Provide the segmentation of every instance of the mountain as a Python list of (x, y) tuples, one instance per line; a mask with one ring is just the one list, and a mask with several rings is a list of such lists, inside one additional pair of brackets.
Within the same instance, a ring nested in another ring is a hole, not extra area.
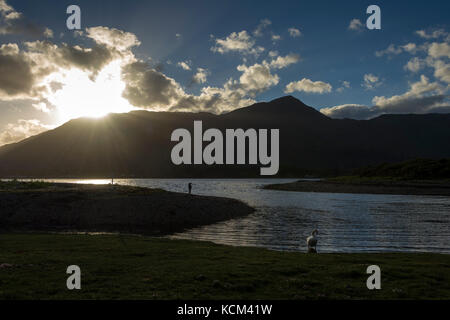
[(280, 129), (280, 170), (278, 176), (296, 177), (306, 174), (342, 174), (359, 167), (387, 162), (395, 162), (419, 157), (436, 159), (450, 157), (450, 114), (402, 115), (385, 115), (369, 120), (332, 119), (292, 97), (288, 96), (265, 103), (259, 103), (224, 114), (134, 111), (126, 114), (111, 114), (101, 119), (80, 118), (72, 120), (57, 128), (13, 144), (0, 147), (0, 177), (190, 177), (258, 177), (260, 165), (213, 165), (173, 165), (170, 157), (172, 148), (176, 143), (170, 141), (172, 131), (178, 128), (185, 128), (192, 132), (194, 119), (203, 121), (203, 130), (210, 128), (226, 129), (247, 128)]

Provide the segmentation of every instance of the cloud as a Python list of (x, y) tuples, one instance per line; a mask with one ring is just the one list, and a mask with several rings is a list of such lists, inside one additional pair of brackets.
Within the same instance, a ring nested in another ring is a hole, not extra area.
[(217, 52), (223, 54), (229, 52), (239, 52), (245, 54), (252, 54), (257, 55), (265, 50), (261, 46), (255, 47), (255, 42), (253, 38), (247, 33), (248, 32), (244, 30), (238, 33), (234, 32), (224, 39), (215, 39), (216, 45), (210, 49), (214, 52)]
[(195, 74), (192, 78), (192, 83), (202, 84), (207, 82), (207, 76), (209, 75), (209, 71), (203, 68), (197, 68), (197, 72)]
[(281, 36), (279, 35), (274, 34), (271, 36), (271, 40), (274, 42), (279, 41), (281, 40)]
[(22, 13), (18, 12), (4, 0), (0, 0), (0, 35), (17, 34), (21, 34), (35, 37), (39, 37), (43, 36), (47, 37), (53, 33), (50, 29), (39, 26), (28, 20), (24, 17)]
[(282, 69), (292, 64), (294, 64), (300, 61), (300, 56), (297, 54), (289, 54), (285, 56), (279, 56), (275, 59), (270, 62), (270, 67), (273, 68), (278, 69)]
[(10, 123), (6, 125), (6, 126), (0, 135), (0, 146), (7, 144), (14, 143), (29, 137), (35, 135), (53, 128), (52, 126), (42, 124), (39, 120), (34, 119), (32, 120), (25, 120), (21, 119), (14, 123)]
[(422, 38), (427, 39), (435, 39), (448, 36), (448, 33), (443, 29), (437, 29), (439, 30), (435, 30), (429, 33), (428, 33), (424, 30), (419, 30), (414, 33), (418, 35)]
[(47, 38), (53, 38), (54, 36), (54, 34), (52, 30), (48, 28), (45, 28), (43, 35)]
[(399, 46), (395, 46), (394, 44), (390, 44), (385, 50), (376, 51), (375, 54), (377, 57), (381, 57), (385, 55), (391, 56), (396, 55), (398, 55), (405, 52), (412, 54), (414, 54), (419, 51), (426, 51), (428, 48), (428, 44), (424, 44), (420, 46), (418, 46), (414, 43), (407, 43), (407, 44)]
[(96, 27), (86, 28), (86, 36), (94, 40), (98, 44), (103, 45), (110, 48), (113, 48), (119, 51), (124, 51), (129, 49), (135, 46), (139, 46), (140, 42), (134, 34), (113, 28), (100, 26)]
[(364, 81), (362, 85), (362, 86), (368, 90), (370, 90), (374, 89), (382, 84), (382, 81), (376, 76), (372, 74), (365, 74), (364, 77)]
[(30, 94), (36, 81), (36, 77), (33, 73), (32, 68), (32, 61), (27, 56), (22, 53), (20, 53), (17, 44), (3, 44), (0, 48), (0, 99), (4, 99), (16, 97), (18, 98)]
[(421, 59), (417, 57), (413, 57), (415, 58), (410, 59), (404, 67), (405, 70), (408, 70), (412, 72), (417, 72), (421, 70), (425, 65), (425, 62)]
[(262, 64), (255, 64), (249, 67), (245, 65), (241, 65), (236, 68), (243, 73), (240, 78), (240, 83), (242, 87), (250, 96), (254, 96), (258, 93), (262, 92), (273, 86), (278, 84), (279, 80), (278, 75), (272, 75), (269, 66)]
[(358, 19), (352, 19), (349, 24), (348, 29), (350, 30), (357, 31), (361, 31), (363, 30), (363, 26), (362, 22)]
[(348, 81), (341, 81), (341, 87), (340, 87), (337, 89), (335, 90), (340, 93), (344, 91), (346, 89), (350, 88), (350, 82)]
[(33, 99), (36, 106), (42, 106), (41, 101), (53, 92), (48, 80), (51, 75), (61, 74), (74, 68), (87, 72), (92, 81), (103, 68), (113, 61), (119, 59), (125, 63), (135, 59), (130, 48), (140, 43), (134, 35), (119, 30), (102, 27), (87, 28), (86, 36), (94, 40), (95, 44), (91, 47), (84, 47), (77, 45), (69, 45), (65, 43), (55, 44), (47, 40), (42, 41), (24, 42), (21, 49), (14, 43), (0, 45), (0, 100), (25, 99)]
[[(34, 108), (43, 112), (52, 111), (56, 108), (63, 108), (64, 99), (75, 99), (70, 108), (71, 112), (76, 109), (76, 92), (74, 93), (74, 85), (97, 85), (97, 77), (107, 78), (111, 75), (118, 76), (118, 83), (111, 81), (119, 88), (120, 104), (158, 111), (176, 110), (205, 111), (220, 113), (251, 104), (255, 95), (279, 83), (279, 77), (271, 72), (271, 68), (276, 69), (285, 67), (296, 60), (295, 56), (278, 57), (272, 65), (264, 60), (261, 64), (247, 65), (243, 64), (236, 68), (242, 73), (237, 80), (229, 79), (220, 87), (203, 87), (198, 95), (188, 94), (176, 80), (164, 74), (161, 69), (152, 66), (148, 63), (137, 59), (131, 50), (140, 43), (135, 35), (120, 30), (103, 27), (88, 28), (78, 36), (94, 40), (93, 46), (87, 47), (78, 45), (56, 44), (47, 40), (41, 41), (25, 42), (21, 48), (16, 44), (3, 44), (0, 48), (0, 100), (31, 99), (30, 103)], [(197, 68), (192, 78), (192, 83), (205, 84), (210, 71), (204, 68)], [(249, 50), (255, 49), (252, 44)], [(241, 40), (247, 38), (240, 36)]]
[(320, 112), (329, 117), (337, 119), (345, 119), (345, 118), (361, 120), (365, 119), (369, 119), (380, 115), (377, 109), (373, 107), (368, 107), (363, 105), (353, 104), (343, 104), (345, 105), (333, 106), (335, 107), (324, 108), (320, 109)]
[(289, 35), (294, 38), (299, 37), (302, 35), (301, 31), (299, 29), (292, 27), (288, 29)]
[(450, 46), (449, 44), (445, 42), (441, 43), (437, 43), (435, 42), (431, 44), (428, 50), (429, 57), (430, 56), (434, 58), (438, 58), (443, 57), (450, 58)]
[(434, 71), (434, 76), (442, 81), (447, 83), (450, 84), (450, 64), (446, 63), (440, 60), (436, 60), (434, 61), (429, 62), (432, 67), (434, 68), (435, 72)]
[(177, 82), (173, 79), (166, 76), (162, 73), (150, 67), (146, 63), (137, 61), (124, 66), (122, 70), (122, 77), (126, 84), (125, 89), (122, 96), (127, 99), (131, 104), (137, 107), (159, 109), (175, 104), (185, 93)]
[[(237, 66), (237, 70), (242, 73), (238, 80), (228, 79), (222, 87), (203, 87), (199, 95), (194, 95), (186, 93), (180, 85), (173, 79), (152, 68), (147, 64), (141, 61), (136, 61), (124, 67), (122, 72), (124, 81), (126, 85), (123, 95), (132, 105), (145, 109), (150, 109), (158, 111), (188, 111), (193, 112), (206, 111), (218, 114), (227, 111), (246, 106), (254, 102), (253, 97), (279, 83), (279, 76), (272, 73), (268, 62), (247, 66), (245, 64)], [(199, 83), (204, 83), (209, 72), (206, 69), (198, 68), (193, 80)]]
[(350, 104), (343, 105), (327, 108), (320, 109), (322, 113), (333, 118), (369, 119), (384, 114), (391, 114), (428, 113), (432, 112), (436, 113), (441, 112), (450, 112), (450, 105), (448, 97), (445, 93), (445, 88), (436, 82), (430, 82), (428, 78), (422, 75), (420, 81), (410, 84), (409, 90), (403, 94), (394, 96), (387, 98), (383, 96), (377, 96), (372, 99), (373, 106), (369, 106)]
[(295, 82), (291, 82), (287, 85), (286, 86), (284, 92), (287, 93), (291, 93), (295, 91), (301, 91), (309, 93), (318, 93), (320, 94), (327, 93), (331, 92), (332, 88), (333, 87), (329, 84), (321, 81), (311, 81), (310, 79), (304, 78), (303, 79)]
[(178, 66), (187, 71), (191, 70), (191, 67), (189, 65), (189, 61), (180, 61), (182, 62), (178, 62), (177, 65)]
[(77, 45), (71, 46), (67, 44), (63, 43), (59, 46), (47, 41), (36, 41), (34, 42), (26, 42), (25, 45), (28, 50), (25, 54), (35, 63), (41, 67), (40, 74), (50, 73), (56, 71), (58, 69), (67, 69), (70, 67), (75, 67), (91, 73), (91, 77), (94, 78), (102, 68), (121, 55), (113, 48), (109, 48), (102, 45), (96, 45), (90, 48), (84, 47)]
[(255, 37), (259, 37), (263, 35), (263, 30), (272, 24), (272, 22), (268, 19), (262, 19), (259, 24), (253, 33), (253, 34)]

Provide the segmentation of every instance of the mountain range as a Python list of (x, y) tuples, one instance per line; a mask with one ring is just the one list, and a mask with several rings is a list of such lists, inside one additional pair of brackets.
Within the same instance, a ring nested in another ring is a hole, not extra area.
[(290, 95), (272, 101), (259, 103), (224, 114), (135, 111), (123, 114), (111, 114), (101, 119), (85, 118), (74, 119), (54, 129), (13, 144), (0, 147), (0, 177), (69, 178), (151, 177), (170, 178), (258, 177), (260, 165), (173, 165), (171, 159), (171, 151), (176, 142), (171, 142), (171, 133), (178, 128), (185, 128), (192, 131), (194, 120), (203, 121), (203, 130), (209, 128), (228, 129), (280, 129), (280, 164), (279, 177), (297, 177), (307, 175), (328, 175), (343, 174), (359, 167), (387, 162), (403, 161), (414, 158), (429, 158), (436, 159), (450, 157), (450, 114), (431, 114), (385, 115), (369, 120), (332, 119)]

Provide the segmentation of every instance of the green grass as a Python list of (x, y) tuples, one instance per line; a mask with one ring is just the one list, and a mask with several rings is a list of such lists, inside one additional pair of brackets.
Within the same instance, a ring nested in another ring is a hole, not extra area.
[(0, 189), (1, 191), (22, 190), (28, 190), (39, 189), (47, 187), (51, 185), (51, 183), (45, 182), (40, 180), (26, 181), (27, 182), (15, 180), (0, 180)]
[[(9, 234), (0, 236), (0, 264), (7, 263), (14, 266), (0, 269), (0, 299), (450, 299), (450, 256), (437, 254), (308, 254), (292, 252), (279, 252), (255, 248), (221, 246), (209, 243), (134, 236), (106, 235), (64, 235)], [(366, 287), (366, 267), (373, 264), (380, 265), (382, 272), (382, 290), (369, 291)], [(82, 290), (70, 291), (66, 289), (66, 267), (73, 264), (80, 266), (82, 273)]]

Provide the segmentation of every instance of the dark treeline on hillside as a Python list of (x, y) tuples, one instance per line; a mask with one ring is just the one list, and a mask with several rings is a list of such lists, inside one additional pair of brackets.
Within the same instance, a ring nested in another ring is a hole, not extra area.
[(450, 157), (438, 160), (428, 159), (416, 159), (398, 163), (385, 163), (378, 165), (365, 167), (360, 169), (355, 170), (355, 174), (361, 177), (384, 177), (406, 179), (429, 179), (433, 180), (438, 179), (450, 179)]

